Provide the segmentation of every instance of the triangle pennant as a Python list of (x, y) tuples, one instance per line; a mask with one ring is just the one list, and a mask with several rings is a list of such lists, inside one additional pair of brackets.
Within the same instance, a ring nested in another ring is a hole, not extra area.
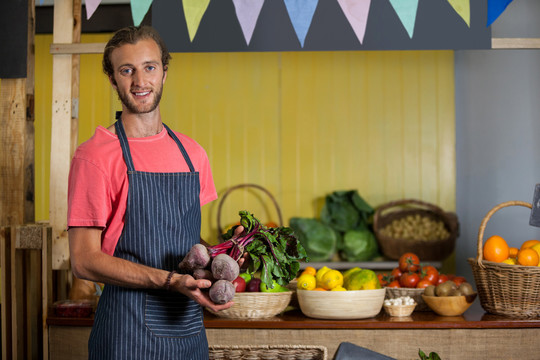
[(196, 34), (202, 18), (208, 7), (210, 0), (183, 0), (183, 8), (185, 16), (189, 34), (190, 40), (192, 43)]
[(371, 2), (371, 0), (338, 0), (339, 5), (340, 3), (341, 8), (353, 29), (355, 33), (361, 44), (363, 43), (363, 41), (367, 24), (367, 19)]
[(247, 44), (249, 45), (254, 29), (263, 5), (265, 0), (233, 0), (237, 17), (239, 21), (241, 27)]
[(86, 10), (87, 20), (91, 17), (101, 2), (101, 0), (86, 0), (85, 2), (85, 6)]
[(150, 7), (152, 3), (152, 0), (131, 0), (131, 6), (132, 18), (135, 26), (139, 26)]
[(488, 15), (487, 26), (489, 26), (504, 12), (507, 7), (513, 0), (488, 0)]
[(419, 0), (389, 0), (408, 33), (410, 38), (414, 37), (413, 36), (415, 23)]
[(447, 0), (454, 9), (461, 17), (470, 28), (470, 0)]
[(288, 13), (298, 38), (300, 42), (302, 47), (304, 46), (304, 41), (310, 26), (316, 8), (318, 4), (318, 0), (284, 0)]

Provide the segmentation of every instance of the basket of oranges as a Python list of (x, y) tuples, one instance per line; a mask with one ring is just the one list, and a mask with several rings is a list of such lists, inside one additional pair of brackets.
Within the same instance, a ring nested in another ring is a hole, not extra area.
[(484, 242), (484, 232), (488, 222), (495, 212), (505, 207), (518, 206), (533, 208), (530, 203), (519, 201), (509, 201), (500, 204), (491, 209), (482, 220), (479, 230), (478, 237), (477, 257), (468, 259), (469, 264), (471, 265), (481, 305), (488, 313), (518, 318), (531, 318), (540, 317), (540, 241), (536, 240), (526, 241), (518, 248), (510, 247), (503, 238), (497, 235), (493, 235)]

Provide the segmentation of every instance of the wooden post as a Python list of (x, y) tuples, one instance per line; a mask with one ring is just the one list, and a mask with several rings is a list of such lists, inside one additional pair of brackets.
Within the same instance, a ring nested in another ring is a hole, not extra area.
[[(52, 102), (51, 148), (50, 175), (50, 221), (53, 231), (53, 242), (52, 263), (53, 269), (69, 269), (69, 251), (67, 233), (67, 185), (71, 154), (71, 142), (72, 134), (71, 130), (72, 98), (72, 71), (65, 69), (72, 69), (72, 55), (53, 55), (53, 79)], [(73, 0), (54, 0), (54, 16), (53, 43), (73, 43)]]

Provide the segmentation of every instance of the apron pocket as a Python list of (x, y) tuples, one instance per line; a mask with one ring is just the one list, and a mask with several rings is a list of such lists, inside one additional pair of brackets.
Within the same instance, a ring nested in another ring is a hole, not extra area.
[(145, 324), (154, 335), (160, 337), (184, 337), (196, 335), (202, 330), (203, 326), (202, 310), (199, 304), (183, 295), (178, 293), (170, 292), (157, 292), (146, 294), (145, 311)]

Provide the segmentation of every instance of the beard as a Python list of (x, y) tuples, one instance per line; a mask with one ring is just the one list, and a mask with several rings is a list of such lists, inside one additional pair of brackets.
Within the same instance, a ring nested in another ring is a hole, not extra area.
[(160, 102), (162, 95), (163, 89), (162, 85), (155, 91), (153, 91), (154, 97), (152, 102), (140, 104), (135, 102), (130, 95), (132, 94), (128, 91), (124, 93), (117, 89), (117, 93), (118, 97), (121, 102), (125, 107), (130, 112), (134, 114), (140, 114), (149, 113), (155, 110), (158, 106)]

